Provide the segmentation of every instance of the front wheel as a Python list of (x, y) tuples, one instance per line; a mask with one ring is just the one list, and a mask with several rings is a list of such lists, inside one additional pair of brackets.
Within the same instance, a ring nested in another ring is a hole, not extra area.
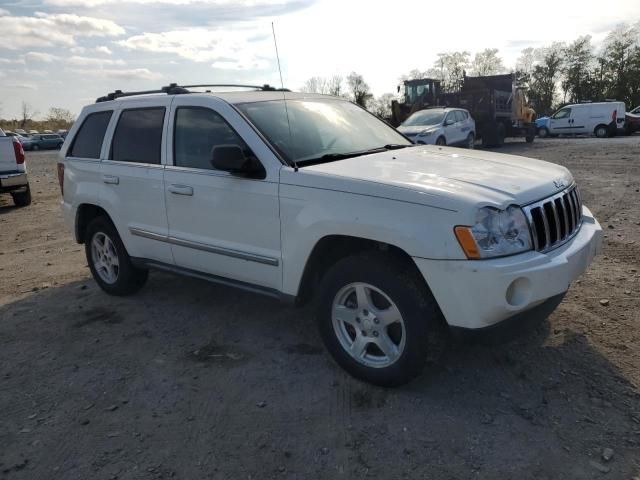
[(41, 149), (40, 148), (38, 145), (33, 145), (32, 148), (33, 151), (37, 151)]
[(471, 133), (467, 136), (466, 145), (468, 149), (474, 149), (475, 145), (475, 138), (473, 133)]
[(595, 135), (599, 138), (607, 138), (609, 135), (609, 130), (607, 126), (605, 125), (598, 125), (595, 130)]
[(541, 138), (545, 138), (549, 136), (549, 131), (546, 127), (542, 127), (538, 129), (538, 136)]
[(134, 267), (128, 254), (113, 224), (106, 217), (97, 217), (90, 222), (85, 237), (85, 252), (90, 269), (95, 280), (102, 289), (109, 294), (120, 296), (130, 295), (138, 291), (146, 282), (148, 275), (148, 271)]
[(438, 346), (442, 344), (444, 319), (434, 299), (424, 281), (403, 262), (392, 256), (375, 253), (368, 253), (343, 259), (332, 266), (322, 280), (317, 308), (317, 317), (322, 338), (327, 348), (337, 363), (354, 377), (382, 386), (397, 386), (408, 382), (421, 373), (430, 354), (441, 352)]

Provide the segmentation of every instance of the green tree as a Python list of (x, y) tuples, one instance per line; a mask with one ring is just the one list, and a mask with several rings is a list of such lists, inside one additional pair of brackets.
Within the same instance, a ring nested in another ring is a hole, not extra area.
[(602, 94), (594, 89), (594, 79), (591, 77), (594, 70), (594, 58), (593, 49), (590, 36), (584, 36), (579, 38), (569, 45), (564, 51), (563, 79), (561, 83), (564, 94), (564, 102), (576, 103), (585, 100), (591, 100), (596, 99)]
[(531, 73), (530, 82), (529, 99), (538, 114), (547, 114), (551, 113), (555, 102), (556, 94), (556, 87), (561, 77), (564, 57), (564, 44), (560, 43), (555, 43), (550, 46), (540, 50), (540, 62), (534, 66)]

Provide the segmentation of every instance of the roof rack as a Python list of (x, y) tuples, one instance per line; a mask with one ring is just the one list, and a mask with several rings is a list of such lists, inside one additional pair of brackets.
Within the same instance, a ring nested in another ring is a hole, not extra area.
[(161, 89), (155, 90), (124, 92), (121, 90), (116, 90), (104, 96), (98, 97), (95, 102), (98, 103), (114, 100), (118, 98), (154, 94), (159, 94), (163, 93), (169, 95), (194, 93), (187, 89), (189, 88), (199, 88), (210, 87), (219, 88), (217, 87), (248, 88), (255, 89), (261, 91), (291, 91), (288, 89), (273, 87), (267, 84), (263, 84), (262, 86), (238, 84), (209, 84), (187, 85), (179, 85), (175, 83), (172, 83), (167, 86), (161, 87)]

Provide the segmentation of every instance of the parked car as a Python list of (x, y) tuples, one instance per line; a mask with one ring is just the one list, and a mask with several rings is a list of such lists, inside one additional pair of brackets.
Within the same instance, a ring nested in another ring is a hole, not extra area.
[(8, 136), (0, 128), (0, 194), (8, 193), (12, 195), (13, 200), (16, 206), (28, 206), (31, 202), (31, 197), (29, 184), (27, 174), (24, 151), (21, 144), (16, 137)]
[(68, 135), (68, 131), (66, 130), (58, 130), (57, 133), (59, 135), (64, 139), (66, 139), (67, 135)]
[(28, 134), (28, 132), (23, 129), (15, 129), (15, 133), (17, 133), (23, 136), (29, 135)]
[(37, 134), (32, 136), (23, 144), (26, 151), (27, 150), (55, 149), (60, 149), (63, 143), (64, 143), (64, 139), (57, 134)]
[(475, 122), (467, 110), (455, 108), (432, 108), (414, 112), (397, 128), (415, 144), (429, 144), (454, 146), (459, 145), (473, 149), (475, 141)]
[(640, 130), (640, 107), (638, 107), (632, 111), (626, 113), (625, 118), (625, 134), (630, 135)]
[(26, 140), (27, 142), (27, 138), (15, 132), (12, 132), (8, 131), (4, 133), (8, 136), (16, 138), (22, 145)]
[(541, 138), (545, 138), (549, 136), (549, 130), (548, 128), (550, 117), (546, 116), (542, 116), (544, 117), (537, 118), (535, 121), (537, 131), (537, 135)]
[(625, 106), (624, 102), (602, 102), (598, 103), (587, 103), (571, 105), (567, 105), (556, 112), (551, 116), (548, 125), (548, 133), (553, 135), (568, 134), (572, 135), (579, 134), (595, 134), (598, 138), (603, 138), (615, 135), (624, 132), (625, 112)]
[(64, 218), (79, 243), (84, 243), (88, 264), (96, 283), (110, 295), (131, 295), (144, 286), (150, 268), (188, 275), (302, 304), (313, 299), (321, 335), (334, 360), (354, 376), (379, 385), (399, 385), (418, 375), (435, 342), (445, 327), (476, 330), (531, 316), (542, 319), (557, 306), (571, 284), (586, 269), (601, 248), (602, 229), (582, 200), (572, 174), (560, 165), (522, 157), (415, 144), (361, 107), (337, 97), (276, 91), (270, 87), (248, 92), (193, 93), (175, 84), (157, 91), (165, 95), (110, 94), (83, 109), (60, 153), (58, 168)]
[(29, 133), (31, 135), (36, 135), (40, 133), (41, 132), (39, 132), (36, 130), (29, 130), (28, 134)]

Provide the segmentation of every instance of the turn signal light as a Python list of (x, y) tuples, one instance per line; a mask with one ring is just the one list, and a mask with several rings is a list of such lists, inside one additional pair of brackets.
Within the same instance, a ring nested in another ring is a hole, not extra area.
[(455, 234), (458, 241), (464, 252), (469, 259), (480, 259), (481, 256), (474, 238), (470, 227), (462, 226), (456, 226), (454, 229)]

